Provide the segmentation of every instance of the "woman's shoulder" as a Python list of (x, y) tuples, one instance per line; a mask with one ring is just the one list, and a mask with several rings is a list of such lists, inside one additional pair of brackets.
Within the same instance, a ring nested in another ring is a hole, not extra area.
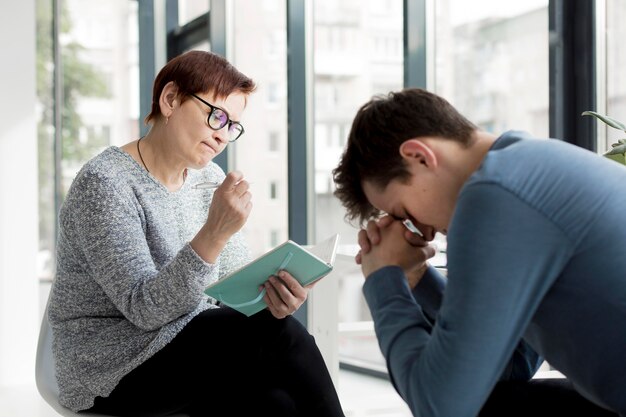
[(109, 146), (96, 155), (84, 164), (78, 174), (98, 174), (106, 176), (115, 176), (126, 173), (132, 170), (137, 164), (132, 158), (131, 156), (118, 147), (114, 146)]
[(136, 177), (137, 164), (132, 157), (116, 146), (110, 146), (102, 151), (85, 163), (77, 173), (70, 188), (68, 195), (80, 189), (102, 186), (108, 186), (112, 188), (118, 188), (129, 182), (129, 178)]

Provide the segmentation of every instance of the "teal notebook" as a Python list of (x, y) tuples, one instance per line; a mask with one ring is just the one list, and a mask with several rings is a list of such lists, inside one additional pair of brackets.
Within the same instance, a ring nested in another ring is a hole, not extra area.
[(248, 316), (252, 315), (267, 307), (263, 299), (266, 291), (258, 289), (272, 275), (283, 269), (287, 271), (304, 286), (309, 284), (325, 276), (332, 270), (339, 236), (335, 235), (312, 247), (305, 248), (290, 240), (280, 245), (239, 269), (211, 284), (204, 291), (207, 295), (234, 309)]

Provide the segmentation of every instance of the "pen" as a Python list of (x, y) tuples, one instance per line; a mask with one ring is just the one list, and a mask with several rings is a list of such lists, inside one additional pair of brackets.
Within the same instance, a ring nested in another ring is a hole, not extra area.
[[(209, 182), (202, 182), (191, 186), (192, 189), (201, 189), (199, 190), (208, 189), (213, 189), (218, 188), (221, 184), (222, 183), (211, 181), (207, 181)], [(253, 183), (248, 183), (251, 184)]]
[(204, 182), (196, 184), (195, 184), (191, 187), (194, 189), (211, 189), (218, 188), (221, 184), (221, 183), (210, 181), (206, 182)]

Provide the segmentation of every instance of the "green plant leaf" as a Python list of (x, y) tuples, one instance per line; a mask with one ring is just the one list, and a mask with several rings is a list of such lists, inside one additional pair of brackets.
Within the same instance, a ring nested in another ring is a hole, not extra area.
[(609, 155), (605, 154), (604, 156), (608, 159), (610, 159), (619, 163), (625, 166), (626, 166), (626, 160), (624, 155), (623, 154), (613, 155)]
[(626, 154), (626, 144), (621, 143), (623, 144), (614, 144), (612, 149), (605, 153), (604, 155), (613, 155)]
[(621, 122), (614, 119), (608, 116), (602, 115), (596, 112), (592, 111), (585, 111), (580, 115), (585, 116), (593, 116), (599, 119), (608, 125), (616, 129), (626, 132), (626, 125), (625, 125)]

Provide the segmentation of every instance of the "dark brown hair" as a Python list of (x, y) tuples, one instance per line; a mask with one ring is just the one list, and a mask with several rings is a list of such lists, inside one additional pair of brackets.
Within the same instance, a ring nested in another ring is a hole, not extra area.
[(243, 74), (224, 58), (214, 53), (203, 51), (189, 51), (178, 56), (169, 61), (159, 72), (154, 82), (151, 112), (145, 119), (146, 124), (159, 118), (161, 114), (159, 103), (159, 99), (164, 88), (171, 80), (179, 87), (180, 101), (185, 102), (189, 93), (212, 93), (214, 97), (224, 98), (235, 92), (240, 92), (247, 95), (253, 92), (256, 86), (253, 80)]
[(367, 181), (382, 189), (395, 179), (406, 181), (410, 175), (400, 154), (399, 149), (402, 143), (412, 138), (433, 137), (460, 142), (465, 146), (471, 146), (472, 134), (478, 128), (462, 115), (449, 103), (441, 97), (422, 89), (406, 89), (384, 96), (375, 96), (359, 109), (353, 121), (346, 148), (339, 164), (333, 171), (333, 177), (336, 187), (334, 194), (342, 203), (347, 210), (346, 219), (357, 220), (362, 223), (380, 214), (368, 201), (362, 189), (362, 181)]

